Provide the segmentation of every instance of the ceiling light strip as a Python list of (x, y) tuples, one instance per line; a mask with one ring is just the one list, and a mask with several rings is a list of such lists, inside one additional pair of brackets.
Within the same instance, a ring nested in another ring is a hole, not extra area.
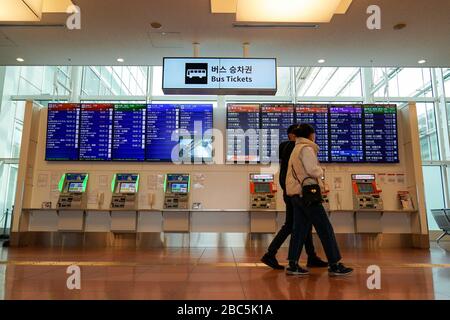
[(287, 24), (271, 23), (259, 24), (239, 23), (233, 23), (233, 27), (240, 28), (290, 28), (311, 29), (318, 29), (320, 25), (316, 24)]

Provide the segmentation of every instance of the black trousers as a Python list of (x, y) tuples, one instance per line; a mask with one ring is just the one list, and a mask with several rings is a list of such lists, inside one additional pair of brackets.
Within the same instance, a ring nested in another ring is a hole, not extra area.
[[(291, 234), (293, 229), (294, 215), (294, 210), (291, 199), (292, 198), (283, 193), (283, 198), (286, 205), (286, 219), (284, 224), (272, 241), (268, 249), (268, 254), (275, 256), (281, 246)], [(312, 225), (308, 231), (304, 242), (306, 253), (307, 251), (308, 256), (312, 257), (316, 256), (315, 247), (314, 249), (312, 234)]]
[(313, 225), (320, 239), (330, 265), (338, 262), (342, 259), (340, 253), (333, 228), (329, 220), (326, 212), (322, 204), (309, 206), (305, 206), (302, 199), (298, 196), (292, 196), (291, 200), (294, 212), (293, 229), (289, 249), (288, 261), (298, 261), (300, 257), (303, 246)]

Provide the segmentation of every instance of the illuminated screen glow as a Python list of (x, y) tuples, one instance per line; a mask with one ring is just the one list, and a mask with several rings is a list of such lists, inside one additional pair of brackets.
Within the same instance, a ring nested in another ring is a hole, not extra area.
[(68, 192), (71, 193), (79, 193), (83, 192), (83, 183), (81, 182), (71, 182), (70, 184), (69, 182)]

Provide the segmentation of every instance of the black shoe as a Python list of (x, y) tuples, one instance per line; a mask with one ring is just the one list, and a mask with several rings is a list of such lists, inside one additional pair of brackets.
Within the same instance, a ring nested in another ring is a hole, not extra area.
[(288, 275), (303, 276), (307, 276), (309, 275), (309, 271), (303, 268), (297, 264), (293, 265), (289, 265), (289, 266), (286, 270), (286, 274)]
[(278, 263), (277, 259), (273, 256), (270, 255), (266, 253), (261, 259), (261, 263), (262, 262), (268, 266), (275, 270), (284, 270), (284, 267)]
[(315, 257), (308, 257), (307, 266), (309, 268), (323, 268), (328, 267), (328, 263), (324, 261), (319, 257), (317, 256), (313, 256)]
[(330, 276), (343, 276), (350, 275), (353, 271), (353, 269), (345, 266), (341, 263), (337, 263), (339, 264), (335, 264), (329, 267), (328, 271)]

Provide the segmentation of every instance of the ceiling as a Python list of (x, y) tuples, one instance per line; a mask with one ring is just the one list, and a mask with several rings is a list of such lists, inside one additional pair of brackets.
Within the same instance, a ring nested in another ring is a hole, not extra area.
[[(418, 66), (418, 60), (426, 59), (427, 63), (420, 66), (450, 66), (450, 0), (354, 0), (346, 15), (335, 15), (330, 24), (323, 24), (317, 29), (281, 28), (233, 28), (235, 16), (231, 14), (211, 14), (210, 0), (73, 0), (81, 9), (81, 30), (70, 30), (61, 26), (20, 27), (0, 26), (0, 65), (119, 65), (117, 58), (123, 58), (126, 65), (161, 65), (163, 56), (193, 56), (193, 42), (200, 43), (200, 56), (240, 57), (243, 53), (242, 43), (250, 42), (249, 57), (277, 57), (279, 66), (316, 66), (318, 59), (326, 59), (324, 66)], [(382, 30), (371, 30), (366, 28), (367, 7), (374, 4), (380, 5), (382, 12)], [(45, 15), (43, 23), (65, 22), (67, 15)], [(393, 26), (398, 23), (407, 23), (407, 28), (394, 31)], [(150, 22), (162, 23), (162, 28), (157, 30), (150, 28)], [(24, 64), (16, 62), (17, 57), (25, 58)]]

